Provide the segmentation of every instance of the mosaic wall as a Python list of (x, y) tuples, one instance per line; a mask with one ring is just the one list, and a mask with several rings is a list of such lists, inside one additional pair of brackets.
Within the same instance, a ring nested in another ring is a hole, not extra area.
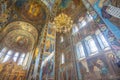
[[(93, 17), (94, 20), (96, 24), (96, 27), (100, 29), (102, 33), (111, 47), (111, 50), (109, 51), (97, 52), (99, 53), (94, 55), (88, 56), (85, 58), (81, 60), (77, 61), (77, 67), (78, 71), (79, 79), (86, 80), (99, 80), (103, 79), (101, 80), (119, 79), (120, 78), (119, 74), (120, 76), (120, 68), (119, 64), (120, 58), (119, 60), (120, 54), (120, 40), (118, 35), (120, 34), (118, 27), (119, 26), (114, 25), (114, 28), (117, 28), (118, 31), (116, 35), (114, 32), (115, 29), (111, 30), (111, 25), (108, 25), (110, 24), (108, 23), (113, 24), (108, 18), (106, 19), (100, 14), (102, 14), (101, 10), (96, 13), (97, 10), (95, 2), (97, 2), (97, 1), (97, 0), (87, 0), (90, 1), (91, 1), (92, 7), (86, 0), (86, 2), (89, 6), (87, 7), (90, 12), (90, 13)], [(98, 1), (101, 1), (103, 0), (98, 0)], [(78, 38), (80, 38), (79, 35)], [(84, 33), (83, 36), (85, 35)], [(99, 6), (101, 6), (100, 4)]]
[(47, 62), (43, 67), (42, 70), (42, 79), (40, 80), (47, 80), (45, 79), (52, 80), (54, 79), (53, 75), (54, 77), (54, 58), (48, 61)]
[[(116, 38), (120, 39), (120, 34), (119, 36), (120, 32), (119, 34), (120, 30), (120, 19), (118, 18), (116, 18), (107, 13), (107, 9), (109, 9), (108, 5), (114, 5), (111, 3), (115, 2), (114, 3), (118, 1), (119, 0), (110, 1), (112, 0), (105, 0), (107, 1), (103, 0), (96, 0), (93, 2), (95, 3), (91, 2), (92, 4), (91, 4), (95, 10), (99, 15), (103, 21), (112, 32), (116, 37)], [(89, 0), (89, 1), (90, 1), (91, 0)]]
[(97, 80), (101, 80), (99, 79), (106, 80), (115, 79), (119, 78), (120, 70), (118, 66), (114, 64), (116, 63), (114, 61), (115, 58), (114, 58), (112, 53), (107, 53), (109, 54), (101, 54), (90, 57), (88, 59), (84, 59), (79, 62), (78, 64), (80, 68), (80, 70), (79, 70), (81, 74), (81, 78), (82, 80), (86, 80), (90, 79), (88, 80), (94, 80), (92, 79)]
[(49, 80), (53, 80), (54, 78), (54, 64), (55, 60), (54, 59), (54, 55), (51, 57), (53, 58), (48, 59), (48, 57), (52, 54), (53, 54), (53, 53), (55, 49), (55, 30), (53, 29), (51, 24), (49, 22), (48, 27), (48, 28), (46, 36), (46, 40), (44, 46), (44, 52), (42, 56), (42, 64), (45, 64), (43, 65), (42, 65), (40, 73), (40, 80), (44, 80), (48, 79)]
[(10, 7), (12, 3), (11, 4), (11, 0), (7, 1), (8, 0), (4, 1), (0, 1), (0, 28), (2, 28), (10, 19), (12, 15), (11, 13), (12, 9)]
[[(102, 16), (102, 12), (100, 7), (99, 6), (103, 7), (103, 2), (99, 1), (101, 0), (97, 0), (93, 2), (95, 3), (91, 2), (89, 2), (93, 4), (91, 6), (87, 1), (87, 0), (86, 1), (86, 4), (87, 2), (89, 6), (87, 7), (90, 12), (90, 13), (93, 17), (98, 26), (98, 27), (101, 31), (106, 39), (109, 43), (109, 44), (112, 48), (115, 53), (120, 57), (120, 36), (119, 38), (120, 34), (119, 36), (120, 32), (120, 29), (119, 31), (118, 26), (113, 25), (113, 23), (108, 20), (110, 19), (106, 19)], [(105, 3), (111, 2), (108, 0), (109, 1)], [(101, 2), (101, 4), (99, 3)], [(119, 22), (118, 20), (117, 22)]]

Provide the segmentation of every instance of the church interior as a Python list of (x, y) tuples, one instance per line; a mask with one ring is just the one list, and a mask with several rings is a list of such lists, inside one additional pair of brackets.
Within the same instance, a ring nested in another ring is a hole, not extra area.
[(120, 80), (120, 0), (0, 0), (0, 80)]

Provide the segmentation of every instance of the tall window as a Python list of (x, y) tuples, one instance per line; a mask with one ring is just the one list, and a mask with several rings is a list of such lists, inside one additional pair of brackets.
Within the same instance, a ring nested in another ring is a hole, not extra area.
[(64, 53), (62, 53), (61, 58), (61, 64), (64, 64), (65, 62), (65, 58)]
[(86, 18), (88, 22), (93, 20), (92, 16), (89, 14), (88, 15), (87, 13)]
[(82, 25), (80, 26), (84, 26), (83, 27), (87, 24), (85, 20), (84, 19), (81, 23)]
[(21, 53), (18, 63), (18, 65), (22, 65), (25, 57), (25, 53), (23, 53), (22, 55)]
[(107, 42), (102, 34), (98, 29), (96, 32), (97, 39), (102, 49), (110, 48)]
[(87, 24), (86, 20), (84, 20), (78, 23), (78, 24), (80, 28), (82, 28)]
[(9, 60), (11, 57), (13, 53), (10, 49), (10, 52), (9, 50), (5, 57), (3, 61), (3, 63)]
[(61, 44), (64, 40), (63, 36), (60, 36), (60, 42)]
[(13, 58), (14, 62), (16, 62), (18, 58), (19, 54), (18, 52), (16, 53), (15, 54)]
[(77, 56), (78, 59), (86, 57), (85, 56), (85, 54), (84, 49), (81, 43), (79, 43), (77, 49), (78, 47)]
[(24, 60), (23, 65), (23, 66), (27, 66), (26, 65), (28, 61), (30, 56), (30, 53), (27, 53)]
[(78, 28), (75, 24), (74, 27), (72, 29), (73, 34), (77, 32), (78, 32)]
[(88, 46), (89, 50), (91, 54), (94, 53), (96, 53), (98, 50), (96, 45), (94, 41), (91, 36), (90, 36), (86, 38), (87, 40), (86, 39)]
[(7, 50), (7, 48), (3, 48), (0, 52), (0, 59), (4, 53), (5, 55), (5, 53)]

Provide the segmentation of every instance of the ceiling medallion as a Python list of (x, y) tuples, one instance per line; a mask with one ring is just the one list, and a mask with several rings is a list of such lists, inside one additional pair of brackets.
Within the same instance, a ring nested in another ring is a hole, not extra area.
[(69, 32), (71, 29), (73, 24), (73, 20), (71, 19), (72, 18), (67, 15), (63, 13), (61, 13), (61, 14), (54, 18), (53, 25), (54, 25), (57, 32), (64, 33)]
[(23, 47), (25, 43), (29, 42), (28, 41), (27, 38), (26, 38), (23, 36), (19, 36), (17, 37), (15, 42), (16, 42), (18, 46)]

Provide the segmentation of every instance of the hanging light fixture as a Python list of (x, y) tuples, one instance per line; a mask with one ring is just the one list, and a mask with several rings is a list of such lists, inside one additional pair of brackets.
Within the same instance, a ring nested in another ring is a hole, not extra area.
[(65, 33), (71, 30), (73, 23), (72, 19), (70, 18), (72, 17), (68, 17), (66, 14), (62, 13), (61, 14), (54, 18), (53, 24), (55, 27), (56, 31), (61, 33)]

